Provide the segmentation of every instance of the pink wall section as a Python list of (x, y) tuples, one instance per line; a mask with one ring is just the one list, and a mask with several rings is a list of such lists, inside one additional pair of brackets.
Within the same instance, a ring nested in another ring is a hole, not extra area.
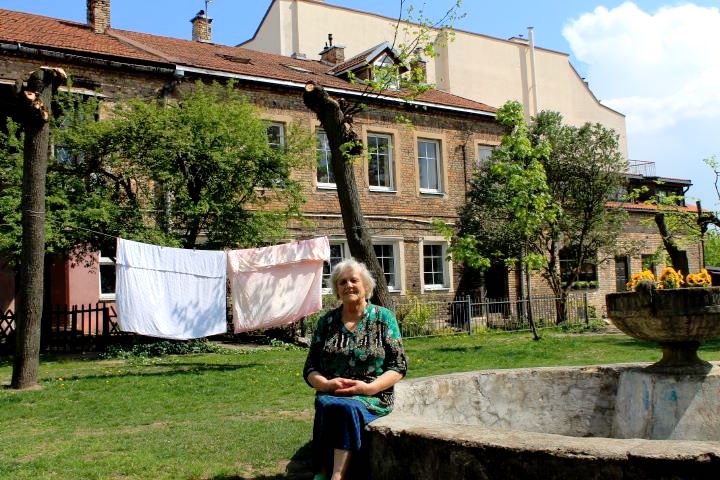
[(99, 301), (100, 289), (98, 254), (92, 254), (92, 265), (89, 267), (85, 266), (85, 262), (66, 263), (67, 285), (67, 305), (82, 305), (95, 304)]
[(15, 311), (15, 273), (4, 262), (0, 260), (0, 310), (5, 311), (9, 309)]

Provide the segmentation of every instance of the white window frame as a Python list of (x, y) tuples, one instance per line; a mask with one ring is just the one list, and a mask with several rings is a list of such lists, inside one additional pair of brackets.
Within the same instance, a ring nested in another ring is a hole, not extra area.
[[(368, 183), (370, 191), (380, 191), (391, 192), (395, 191), (393, 141), (392, 135), (380, 133), (370, 132), (367, 135), (368, 157)], [(381, 155), (387, 156), (387, 175), (389, 179), (389, 185), (385, 186), (371, 184), (370, 171), (370, 165), (374, 158), (379, 164), (380, 156)], [(387, 152), (380, 154), (377, 152), (373, 152), (370, 145), (370, 138), (383, 138), (387, 140)]]
[[(421, 193), (432, 194), (443, 194), (443, 181), (442, 158), (441, 141), (437, 139), (427, 138), (417, 138), (417, 156), (419, 189)], [(422, 176), (421, 174), (423, 161), (424, 159), (429, 166), (431, 158), (426, 156), (421, 156), (420, 149), (420, 143), (426, 143), (435, 145), (435, 150), (436, 154), (435, 163), (437, 182), (437, 188), (429, 188), (423, 187), (421, 182)]]
[[(346, 259), (350, 258), (350, 254), (348, 245), (346, 239), (335, 238), (331, 238), (329, 241), (331, 247), (337, 245), (341, 246), (342, 256), (342, 261), (346, 260)], [(323, 286), (322, 289), (322, 294), (327, 295), (332, 294), (332, 288)], [(332, 272), (332, 268), (330, 268), (330, 272)], [(323, 274), (323, 281), (325, 277)]]
[(390, 246), (392, 250), (393, 266), (393, 275), (395, 280), (393, 285), (388, 285), (388, 290), (394, 293), (398, 293), (402, 292), (404, 283), (402, 266), (403, 264), (403, 244), (402, 240), (395, 238), (373, 238), (372, 241), (373, 246)]
[[(327, 155), (327, 161), (328, 177), (332, 174), (331, 159), (331, 154), (328, 141), (323, 146), (327, 145), (327, 149), (321, 149), (318, 144), (322, 134), (327, 140), (327, 135), (325, 131), (321, 129), (317, 129), (315, 133), (316, 133), (316, 157), (318, 160), (318, 167), (319, 165), (319, 161), (320, 151)], [(317, 170), (316, 168), (315, 177), (318, 189), (336, 189), (336, 182), (320, 182), (317, 175)]]
[[(494, 150), (495, 150), (496, 146), (485, 144), (478, 144), (477, 149), (476, 164), (476, 168), (479, 168), (484, 162), (488, 161)], [(487, 154), (483, 155), (482, 151), (483, 152), (488, 152)]]
[[(429, 238), (431, 239), (423, 239), (420, 245), (420, 277), (424, 291), (446, 291), (452, 289), (452, 284), (451, 280), (452, 276), (452, 267), (451, 263), (447, 258), (447, 242), (444, 240)], [(425, 281), (425, 246), (441, 246), (441, 252), (443, 283), (441, 284), (427, 284)]]
[[(108, 293), (102, 293), (102, 266), (112, 266), (116, 268), (116, 264), (114, 260), (110, 257), (103, 256), (101, 250), (98, 254), (98, 291), (99, 295), (98, 296), (99, 300), (104, 301), (116, 301), (116, 292)], [(114, 274), (116, 274), (116, 270), (114, 270)]]
[(279, 127), (280, 131), (279, 139), (280, 143), (279, 144), (275, 144), (270, 141), (270, 138), (268, 134), (268, 144), (273, 148), (280, 148), (284, 147), (285, 143), (285, 124), (281, 122), (269, 122), (266, 131), (273, 127)]

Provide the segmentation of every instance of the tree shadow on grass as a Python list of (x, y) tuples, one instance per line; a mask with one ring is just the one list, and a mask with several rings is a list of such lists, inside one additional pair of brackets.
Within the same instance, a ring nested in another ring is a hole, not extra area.
[(311, 480), (313, 476), (311, 465), (311, 448), (312, 442), (309, 441), (295, 452), (286, 467), (286, 471), (282, 474), (272, 475), (244, 476), (238, 475), (222, 475), (211, 477), (211, 480), (307, 480)]
[[(203, 365), (195, 363), (186, 364), (184, 363), (168, 363), (164, 364), (133, 366), (125, 366), (129, 371), (121, 373), (95, 374), (81, 375), (83, 374), (74, 374), (65, 376), (65, 380), (86, 380), (128, 377), (142, 377), (165, 376), (194, 375), (206, 372), (220, 372), (251, 368), (262, 366), (261, 364), (253, 363), (241, 365), (233, 364), (217, 364)], [(136, 371), (144, 367), (156, 369), (160, 368), (155, 371)], [(41, 380), (48, 380), (44, 376)], [(191, 364), (192, 368), (188, 368)]]
[(466, 353), (472, 352), (476, 352), (481, 350), (485, 347), (477, 345), (479, 346), (467, 346), (445, 347), (441, 347), (436, 350), (443, 352)]

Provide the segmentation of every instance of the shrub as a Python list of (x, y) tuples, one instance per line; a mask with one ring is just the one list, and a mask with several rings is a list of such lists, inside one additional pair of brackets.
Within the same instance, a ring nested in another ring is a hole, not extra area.
[(432, 320), (437, 311), (437, 306), (431, 303), (422, 303), (418, 297), (411, 295), (407, 297), (408, 302), (397, 305), (396, 312), (396, 318), (401, 329), (403, 336), (421, 336), (433, 334)]
[(128, 346), (126, 345), (111, 345), (107, 347), (105, 351), (100, 353), (99, 358), (104, 359), (122, 358), (126, 359), (135, 357), (144, 358), (159, 357), (169, 355), (200, 354), (201, 353), (228, 353), (232, 350), (210, 342), (206, 339), (195, 339), (197, 340), (181, 341), (169, 340), (155, 341)]

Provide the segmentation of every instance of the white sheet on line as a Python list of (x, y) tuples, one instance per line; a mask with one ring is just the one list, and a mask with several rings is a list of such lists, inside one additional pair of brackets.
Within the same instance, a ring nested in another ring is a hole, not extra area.
[(226, 314), (226, 280), (227, 268), (225, 252), (192, 250), (157, 246), (118, 238), (116, 264), (116, 301), (118, 313), (118, 323), (121, 330), (160, 338), (185, 340), (225, 333), (227, 329)]

